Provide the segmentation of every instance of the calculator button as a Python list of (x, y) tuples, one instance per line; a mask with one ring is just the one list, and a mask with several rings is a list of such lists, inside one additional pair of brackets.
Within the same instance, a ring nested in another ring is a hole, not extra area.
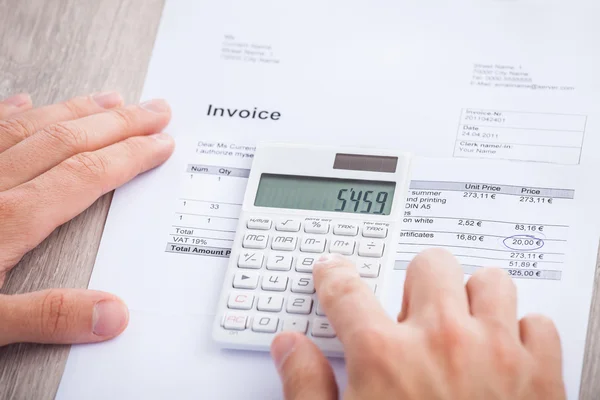
[(307, 233), (321, 234), (325, 234), (328, 233), (329, 229), (329, 222), (316, 219), (308, 219), (305, 221), (304, 230)]
[(262, 284), (262, 290), (275, 291), (285, 291), (287, 287), (288, 277), (283, 275), (277, 274), (268, 274), (263, 277)]
[(259, 276), (257, 272), (251, 271), (245, 271), (243, 272), (239, 272), (235, 274), (233, 282), (233, 288), (253, 289), (257, 288)]
[(327, 240), (323, 237), (312, 236), (307, 236), (302, 239), (300, 246), (300, 250), (303, 252), (320, 253), (324, 252)]
[(291, 289), (292, 292), (301, 293), (306, 293), (310, 294), (315, 293), (314, 284), (312, 276), (304, 276), (306, 277), (301, 277), (293, 279)]
[(345, 255), (352, 255), (354, 251), (355, 244), (355, 240), (341, 239), (337, 239), (333, 238), (331, 242), (330, 247), (330, 253), (337, 253)]
[(243, 240), (243, 248), (260, 249), (266, 249), (268, 240), (268, 235), (260, 233), (247, 233)]
[(300, 231), (301, 222), (299, 220), (291, 219), (287, 219), (285, 220), (279, 221), (276, 225), (276, 230), (279, 231), (292, 232), (296, 232)]
[(281, 254), (273, 253), (269, 255), (267, 260), (266, 267), (267, 269), (272, 270), (285, 271), (289, 271), (292, 265), (293, 259), (292, 255), (288, 254)]
[(313, 302), (312, 298), (308, 296), (294, 295), (289, 295), (287, 302), (286, 310), (288, 313), (303, 314), (310, 314), (312, 307), (312, 302)]
[(323, 310), (320, 302), (318, 302), (317, 305), (316, 311), (316, 315), (323, 316), (325, 316), (325, 314), (324, 310)]
[(272, 242), (271, 247), (274, 250), (291, 251), (295, 250), (297, 241), (297, 236), (290, 236), (280, 235), (274, 237)]
[(375, 238), (384, 238), (387, 236), (388, 228), (383, 226), (373, 225), (365, 225), (363, 228), (362, 234), (364, 237)]
[(358, 255), (366, 257), (382, 257), (384, 249), (384, 241), (380, 240), (376, 240), (370, 239), (372, 240), (365, 240), (361, 241), (358, 250)]
[(358, 229), (359, 229), (357, 224), (345, 223), (339, 223), (334, 225), (333, 232), (335, 235), (352, 236), (356, 236), (358, 233)]
[(297, 259), (295, 270), (299, 272), (304, 272), (311, 273), (318, 256), (302, 256)]
[(246, 330), (247, 315), (241, 313), (235, 312), (229, 312), (224, 316), (223, 326), (225, 329), (234, 330)]
[(228, 308), (235, 309), (248, 310), (252, 308), (254, 300), (254, 295), (248, 293), (242, 292), (232, 292), (229, 297), (228, 302)]
[(361, 277), (372, 278), (378, 277), (379, 275), (381, 265), (378, 261), (370, 259), (358, 259), (356, 263), (357, 268)]
[(272, 222), (270, 219), (266, 218), (249, 218), (246, 225), (248, 229), (267, 230), (271, 229)]
[(242, 268), (259, 269), (261, 268), (264, 258), (263, 253), (259, 252), (255, 252), (249, 251), (251, 252), (245, 252), (240, 255), (238, 261), (238, 267)]
[(277, 329), (279, 318), (273, 315), (259, 314), (254, 316), (252, 326), (252, 330), (256, 332), (274, 333)]
[(282, 310), (283, 304), (283, 296), (279, 295), (271, 294), (263, 294), (259, 296), (257, 307), (258, 311), (265, 311), (278, 312)]
[(308, 322), (305, 318), (299, 317), (289, 317), (284, 319), (283, 324), (283, 331), (288, 331), (299, 332), (305, 334), (307, 331), (308, 326)]
[(334, 338), (336, 335), (331, 325), (327, 319), (318, 317), (313, 320), (311, 334), (316, 337)]

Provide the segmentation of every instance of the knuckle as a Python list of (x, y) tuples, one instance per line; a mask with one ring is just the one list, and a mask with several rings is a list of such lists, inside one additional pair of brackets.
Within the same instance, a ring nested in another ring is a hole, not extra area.
[(0, 120), (0, 132), (4, 135), (15, 137), (17, 142), (23, 140), (35, 132), (35, 126), (32, 122), (27, 119), (23, 118), (14, 118), (6, 120)]
[(320, 286), (319, 297), (323, 303), (330, 304), (334, 302), (342, 303), (359, 290), (360, 280), (354, 276), (345, 274), (336, 274), (333, 276), (329, 272), (330, 276), (325, 278), (326, 280), (325, 284)]
[(506, 334), (497, 334), (490, 338), (490, 347), (492, 354), (492, 358), (498, 372), (504, 376), (509, 377), (519, 377), (523, 371), (524, 363), (524, 358), (520, 349), (516, 344), (515, 340)]
[(133, 113), (131, 110), (124, 108), (118, 108), (110, 111), (113, 116), (123, 131), (130, 131), (135, 124)]
[(79, 118), (89, 114), (89, 111), (87, 106), (91, 100), (87, 100), (86, 98), (78, 97), (73, 98), (62, 103), (62, 106), (67, 109), (67, 113), (75, 117), (75, 118)]
[(83, 153), (79, 153), (65, 161), (67, 167), (79, 174), (83, 174), (89, 177), (98, 178), (106, 174), (108, 170), (108, 161), (103, 157), (93, 152), (85, 152)]
[(439, 349), (453, 349), (459, 352), (469, 349), (469, 344), (472, 339), (472, 333), (464, 326), (467, 322), (457, 318), (456, 310), (450, 306), (442, 298), (438, 304), (431, 307), (428, 312), (428, 319), (432, 322), (427, 329), (430, 341), (433, 347)]
[(52, 141), (57, 142), (62, 146), (74, 152), (82, 150), (87, 147), (87, 136), (86, 132), (74, 123), (65, 122), (63, 123), (57, 123), (44, 128), (42, 132), (49, 137)]
[(40, 320), (40, 325), (42, 336), (52, 338), (58, 336), (63, 333), (68, 329), (68, 309), (65, 296), (61, 291), (53, 289), (47, 291), (42, 301)]
[(381, 351), (386, 341), (386, 334), (377, 329), (366, 327), (353, 333), (353, 335), (351, 339), (353, 343), (353, 347), (359, 351), (355, 352), (368, 360), (366, 361), (372, 361), (374, 357), (377, 361), (380, 356), (385, 354), (385, 352)]

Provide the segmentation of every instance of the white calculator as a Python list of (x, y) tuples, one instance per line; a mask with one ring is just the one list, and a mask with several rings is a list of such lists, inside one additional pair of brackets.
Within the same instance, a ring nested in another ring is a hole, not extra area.
[(253, 163), (238, 225), (217, 309), (213, 332), (214, 339), (224, 348), (267, 351), (276, 334), (282, 331), (297, 331), (307, 335), (329, 356), (342, 356), (342, 348), (317, 299), (312, 273), (313, 264), (324, 254), (340, 253), (353, 260), (362, 278), (380, 299), (387, 273), (393, 268), (409, 177), (410, 159), (409, 154), (388, 150), (280, 144), (258, 145)]

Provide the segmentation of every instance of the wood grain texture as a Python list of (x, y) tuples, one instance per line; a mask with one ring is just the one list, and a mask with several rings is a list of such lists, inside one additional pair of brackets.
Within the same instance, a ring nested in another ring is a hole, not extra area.
[[(74, 96), (102, 90), (119, 90), (128, 102), (137, 101), (140, 96), (163, 5), (163, 0), (96, 0), (92, 1), (62, 0), (0, 0), (0, 98), (19, 92), (30, 92), (36, 105), (58, 102)], [(36, 249), (29, 253), (11, 273), (1, 293), (20, 293), (54, 287), (87, 287), (112, 195), (108, 194), (97, 201), (93, 206), (73, 220), (58, 229)], [(54, 399), (70, 346), (15, 345), (0, 348), (0, 399)]]
[[(98, 0), (92, 1), (58, 0), (45, 1), (33, 0), (0, 0), (0, 98), (13, 93), (24, 91), (31, 93), (36, 104), (53, 103), (73, 96), (101, 90), (115, 89), (120, 91), (128, 101), (136, 101), (140, 95), (164, 0)], [(41, 245), (27, 255), (13, 271), (0, 293), (20, 293), (54, 287), (87, 287), (112, 195), (106, 195), (78, 217), (58, 229)], [(0, 348), (0, 399), (53, 399), (55, 395), (68, 353), (69, 346), (16, 345)], [(592, 306), (580, 399), (591, 400), (600, 399), (600, 298), (595, 294)], [(596, 272), (595, 286), (600, 280), (600, 273)]]

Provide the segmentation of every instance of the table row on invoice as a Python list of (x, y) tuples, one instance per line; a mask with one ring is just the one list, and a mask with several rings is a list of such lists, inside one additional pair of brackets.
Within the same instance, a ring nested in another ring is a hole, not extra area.
[[(482, 267), (500, 267), (516, 278), (560, 280), (567, 255), (568, 222), (563, 220), (566, 213), (562, 211), (574, 197), (574, 190), (565, 189), (535, 188), (472, 182), (412, 181), (407, 196), (398, 247), (395, 269), (405, 269), (414, 256), (426, 248), (435, 247), (445, 248), (454, 254), (469, 274)], [(187, 172), (187, 183), (178, 199), (165, 250), (169, 252), (221, 257), (228, 257), (231, 251), (241, 209), (249, 170), (215, 166), (190, 165)]]

